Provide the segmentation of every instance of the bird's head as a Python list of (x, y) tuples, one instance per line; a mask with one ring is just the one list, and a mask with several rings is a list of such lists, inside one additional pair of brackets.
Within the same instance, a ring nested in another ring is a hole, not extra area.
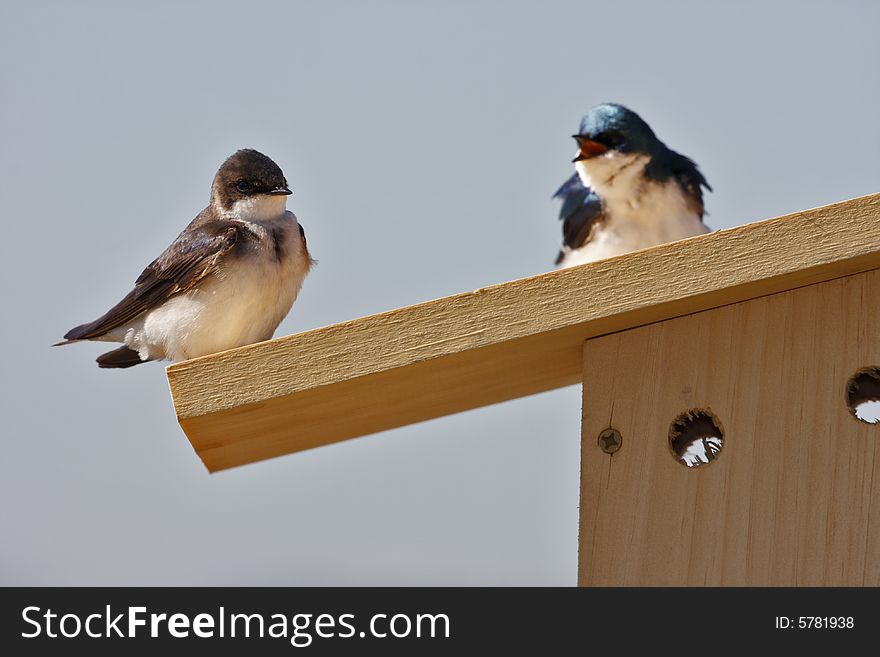
[(246, 219), (270, 218), (283, 212), (287, 196), (292, 194), (282, 171), (274, 161), (265, 155), (253, 149), (243, 149), (237, 151), (223, 162), (216, 174), (212, 186), (212, 203), (218, 211), (224, 214)]
[(578, 133), (573, 136), (578, 145), (578, 153), (573, 161), (578, 162), (609, 154), (651, 154), (657, 143), (657, 138), (648, 124), (636, 113), (621, 105), (608, 103), (593, 107), (582, 117)]
[[(624, 194), (632, 183), (638, 179), (653, 156), (662, 146), (652, 130), (636, 113), (621, 105), (606, 103), (591, 108), (582, 118), (577, 135), (573, 135), (578, 147), (578, 151), (573, 161), (576, 169), (584, 184), (600, 192), (611, 192), (612, 185)], [(626, 171), (624, 176), (618, 175)]]

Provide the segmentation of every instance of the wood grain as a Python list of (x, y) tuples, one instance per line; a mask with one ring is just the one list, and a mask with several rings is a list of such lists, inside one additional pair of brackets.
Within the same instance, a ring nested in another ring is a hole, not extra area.
[(880, 198), (878, 194), (664, 245), (603, 261), (494, 286), (172, 365), (166, 370), (179, 422), (209, 470), (216, 470), (387, 429), (570, 384), (580, 381), (582, 344), (587, 338), (875, 268), (880, 266)]
[[(855, 421), (844, 402), (847, 379), (862, 367), (880, 365), (880, 269), (589, 340), (584, 347), (584, 393), (579, 580), (580, 585), (636, 585), (879, 586), (880, 580), (880, 427)], [(692, 408), (708, 408), (718, 417), (725, 432), (723, 450), (711, 464), (689, 469), (675, 460), (668, 447), (668, 428), (674, 417)], [(621, 449), (609, 457), (597, 445), (597, 435), (611, 425), (624, 436)]]

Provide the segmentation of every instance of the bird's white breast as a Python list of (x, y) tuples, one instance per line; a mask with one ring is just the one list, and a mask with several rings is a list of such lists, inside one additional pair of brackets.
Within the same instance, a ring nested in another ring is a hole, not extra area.
[(644, 179), (643, 172), (649, 157), (645, 155), (616, 155), (607, 157), (602, 156), (576, 163), (577, 171), (584, 184), (596, 191), (604, 203), (604, 219), (595, 229), (590, 240), (583, 247), (565, 252), (561, 267), (567, 267), (594, 261), (708, 232), (707, 228), (675, 179), (662, 182)]
[[(283, 211), (271, 219), (246, 217), (237, 219), (260, 239), (246, 242), (245, 253), (228, 258), (217, 271), (193, 289), (175, 296), (143, 316), (125, 332), (125, 344), (139, 351), (142, 359), (160, 359), (183, 360), (269, 339), (292, 306), (311, 264), (295, 215)], [(278, 237), (278, 250), (273, 235)]]

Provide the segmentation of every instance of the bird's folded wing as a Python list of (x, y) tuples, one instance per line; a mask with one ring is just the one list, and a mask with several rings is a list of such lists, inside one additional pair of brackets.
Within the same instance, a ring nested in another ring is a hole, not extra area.
[[(585, 186), (578, 175), (574, 174), (555, 192), (554, 197), (562, 200), (562, 206), (558, 217), (563, 221), (563, 244), (570, 249), (577, 249), (589, 241), (593, 228), (602, 218), (602, 204), (599, 198), (589, 187)], [(557, 265), (561, 261), (562, 251), (557, 259)]]
[(704, 187), (711, 192), (712, 188), (695, 163), (689, 158), (669, 149), (666, 155), (665, 165), (670, 169), (683, 190), (689, 199), (693, 210), (702, 218), (705, 213), (702, 188)]
[(155, 260), (138, 277), (134, 288), (117, 304), (97, 320), (70, 330), (64, 337), (68, 340), (88, 339), (100, 336), (128, 322), (144, 312), (155, 307), (174, 295), (187, 290), (214, 271), (221, 259), (232, 250), (241, 238), (242, 227), (228, 223), (206, 225), (195, 231), (185, 231)]

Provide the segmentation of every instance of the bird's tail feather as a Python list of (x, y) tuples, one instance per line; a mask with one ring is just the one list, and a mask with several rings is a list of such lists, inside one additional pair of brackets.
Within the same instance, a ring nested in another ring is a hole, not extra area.
[(92, 322), (80, 325), (73, 328), (63, 335), (66, 341), (58, 344), (66, 344), (70, 342), (97, 337), (94, 333), (94, 329), (97, 324), (98, 320)]
[(101, 319), (71, 328), (63, 337), (65, 339), (51, 346), (61, 346), (85, 340), (101, 338), (104, 333), (96, 333), (95, 329), (100, 323)]
[(138, 352), (127, 347), (123, 346), (103, 354), (95, 360), (100, 368), (126, 368), (146, 362), (140, 358)]

